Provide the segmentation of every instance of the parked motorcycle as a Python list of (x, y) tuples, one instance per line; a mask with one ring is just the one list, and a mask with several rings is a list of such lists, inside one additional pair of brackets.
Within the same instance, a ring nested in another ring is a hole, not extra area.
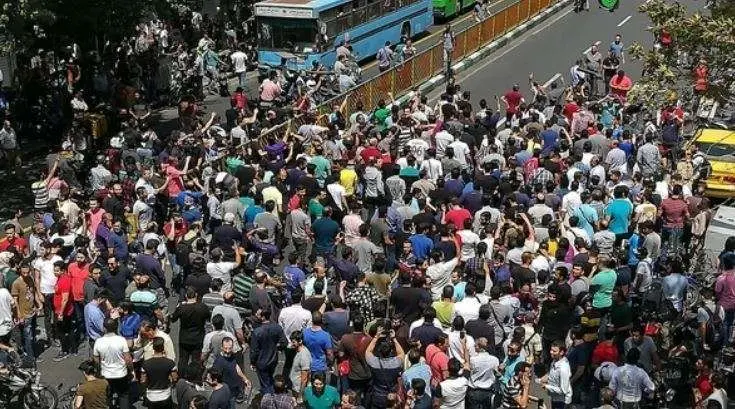
[(21, 404), (24, 409), (56, 409), (58, 402), (58, 396), (57, 391), (41, 382), (41, 374), (38, 370), (31, 368), (22, 368), (14, 364), (10, 364), (0, 370), (0, 407), (8, 407), (12, 401), (16, 400)]

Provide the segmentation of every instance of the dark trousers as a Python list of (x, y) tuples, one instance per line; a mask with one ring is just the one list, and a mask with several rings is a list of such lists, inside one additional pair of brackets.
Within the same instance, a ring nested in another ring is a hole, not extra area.
[(292, 348), (285, 348), (284, 353), (285, 359), (282, 374), (287, 381), (289, 388), (293, 388), (293, 386), (289, 376), (293, 363), (295, 357), (297, 353), (297, 350)]
[(565, 402), (558, 402), (552, 401), (551, 404), (551, 409), (565, 409), (566, 407), (566, 406)]
[(275, 364), (266, 368), (256, 368), (256, 372), (260, 385), (260, 389), (263, 394), (272, 393), (274, 392), (274, 381), (273, 377), (275, 370)]
[(466, 396), (466, 409), (492, 409), (492, 398), (493, 394), (491, 390), (485, 389), (469, 389)]
[(203, 346), (201, 344), (197, 345), (191, 345), (180, 343), (179, 346), (179, 353), (178, 366), (179, 370), (183, 370), (189, 363), (190, 360), (201, 364), (201, 351)]
[(63, 353), (78, 353), (78, 342), (73, 315), (68, 317), (63, 317), (62, 321), (57, 321), (57, 333), (61, 335), (61, 349)]
[(128, 376), (121, 378), (107, 379), (109, 386), (108, 393), (109, 395), (108, 402), (112, 402), (112, 396), (117, 394), (117, 400), (119, 409), (131, 409), (130, 402), (130, 378)]
[(54, 339), (60, 338), (56, 332), (55, 321), (56, 323), (55, 313), (53, 307), (53, 300), (54, 294), (44, 294), (44, 328), (46, 333), (47, 341), (50, 342)]
[(73, 306), (74, 304), (74, 308), (75, 330), (78, 334), (80, 341), (85, 337), (86, 333), (84, 314), (84, 305), (85, 305), (83, 301), (74, 301)]
[(362, 402), (363, 407), (371, 407), (371, 379), (360, 380), (348, 379), (349, 388), (354, 391), (358, 394), (358, 401)]

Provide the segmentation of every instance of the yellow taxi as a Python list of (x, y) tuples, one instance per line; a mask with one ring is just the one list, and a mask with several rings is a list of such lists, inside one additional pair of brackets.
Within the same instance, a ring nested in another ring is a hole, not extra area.
[(706, 180), (706, 190), (705, 194), (712, 197), (725, 198), (735, 197), (735, 130), (703, 128), (697, 131), (689, 144), (696, 144), (700, 153), (705, 155), (711, 167), (711, 172), (709, 176)]

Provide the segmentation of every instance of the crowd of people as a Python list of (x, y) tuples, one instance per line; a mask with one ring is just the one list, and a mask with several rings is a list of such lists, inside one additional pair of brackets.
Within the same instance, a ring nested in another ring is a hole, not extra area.
[[(85, 353), (74, 408), (130, 408), (138, 399), (149, 408), (232, 409), (245, 402), (261, 408), (521, 408), (547, 404), (553, 408), (641, 408), (672, 404), (705, 409), (728, 408), (727, 390), (735, 390), (733, 323), (735, 316), (735, 237), (727, 240), (708, 274), (714, 278), (694, 291), (689, 282), (691, 259), (700, 260), (713, 205), (703, 192), (708, 160), (695, 144), (682, 149), (683, 111), (672, 103), (637, 126), (640, 116), (625, 100), (632, 81), (619, 68), (624, 61), (622, 40), (618, 35), (603, 60), (595, 44), (571, 70), (571, 87), (532, 83), (528, 95), (516, 84), (493, 105), (450, 82), (435, 105), (418, 92), (401, 104), (390, 95), (373, 108), (358, 103), (355, 113), (337, 105), (326, 117), (317, 117), (308, 84), (296, 83), (296, 105), (303, 124), (294, 132), (261, 132), (283, 121), (278, 109), (261, 104), (282, 97), (281, 78), (274, 72), (261, 85), (259, 106), (244, 91), (247, 56), (233, 54), (231, 61), (241, 79), (226, 113), (201, 115), (194, 100), (182, 100), (178, 131), (158, 136), (147, 109), (132, 108), (121, 117), (121, 131), (94, 146), (67, 139), (32, 185), (34, 213), (29, 232), (17, 218), (5, 224), (0, 249), (0, 373), (17, 364), (36, 365), (44, 349), (53, 349), (55, 365)], [(130, 56), (177, 45), (166, 25), (142, 25), (133, 50), (121, 49), (117, 69), (124, 73)], [(221, 62), (207, 33), (202, 34), (194, 64), (215, 79)], [(140, 101), (157, 99), (154, 85), (126, 76)], [(82, 74), (72, 70), (68, 93), (75, 111), (86, 110), (75, 82)], [(593, 99), (596, 73), (605, 80), (605, 99)], [(454, 38), (448, 26), (442, 39), (450, 53)], [(4, 144), (14, 132), (9, 121), (0, 133)], [(78, 152), (85, 151), (91, 166), (79, 165)]]

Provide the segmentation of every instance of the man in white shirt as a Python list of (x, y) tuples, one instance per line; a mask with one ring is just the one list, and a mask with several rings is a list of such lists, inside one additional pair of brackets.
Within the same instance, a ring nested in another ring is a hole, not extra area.
[[(475, 283), (466, 283), (465, 290), (465, 297), (460, 301), (455, 303), (454, 308), (455, 316), (461, 316), (465, 322), (478, 319), (479, 315), (479, 309), (482, 304), (482, 300), (477, 296)], [(487, 299), (484, 300), (486, 303)]]
[[(445, 128), (435, 135), (436, 152), (436, 156), (440, 159), (444, 157), (446, 148), (452, 143), (454, 142), (454, 138)], [(455, 156), (456, 158), (456, 151)]]
[(470, 149), (468, 145), (464, 142), (460, 140), (458, 135), (453, 142), (449, 144), (449, 147), (452, 147), (454, 151), (454, 157), (461, 165), (463, 169), (468, 169), (468, 158), (470, 155)]
[(426, 269), (426, 276), (432, 279), (432, 284), (431, 291), (433, 300), (440, 300), (444, 286), (448, 285), (450, 281), (450, 275), (459, 262), (460, 252), (457, 250), (457, 256), (449, 261), (443, 262), (444, 255), (441, 251), (436, 249), (431, 251), (430, 257), (433, 263)]
[(553, 361), (549, 373), (541, 378), (539, 381), (544, 388), (548, 393), (552, 402), (552, 407), (563, 407), (572, 403), (571, 371), (569, 363), (566, 357), (566, 347), (564, 343), (560, 341), (554, 341), (551, 346), (549, 352)]
[(15, 302), (7, 288), (0, 288), (0, 338), (5, 338), (11, 332), (14, 327), (13, 310), (15, 307)]
[(128, 344), (125, 338), (117, 334), (117, 330), (118, 324), (116, 319), (108, 318), (104, 321), (105, 334), (95, 341), (92, 353), (94, 361), (99, 365), (101, 376), (107, 380), (109, 385), (110, 393), (118, 395), (120, 409), (126, 409), (130, 408), (129, 394), (130, 390), (130, 381), (127, 374), (133, 372), (133, 363)]
[(247, 57), (247, 55), (241, 50), (239, 49), (229, 56), (230, 58), (235, 72), (238, 77), (239, 81), (239, 86), (246, 88)]
[(479, 337), (475, 342), (475, 350), (476, 354), (469, 359), (470, 381), (471, 388), (468, 391), (466, 397), (468, 407), (485, 407), (487, 402), (490, 402), (493, 393), (491, 390), (496, 380), (495, 372), (500, 363), (497, 357), (491, 355), (487, 352), (488, 340), (483, 337)]

